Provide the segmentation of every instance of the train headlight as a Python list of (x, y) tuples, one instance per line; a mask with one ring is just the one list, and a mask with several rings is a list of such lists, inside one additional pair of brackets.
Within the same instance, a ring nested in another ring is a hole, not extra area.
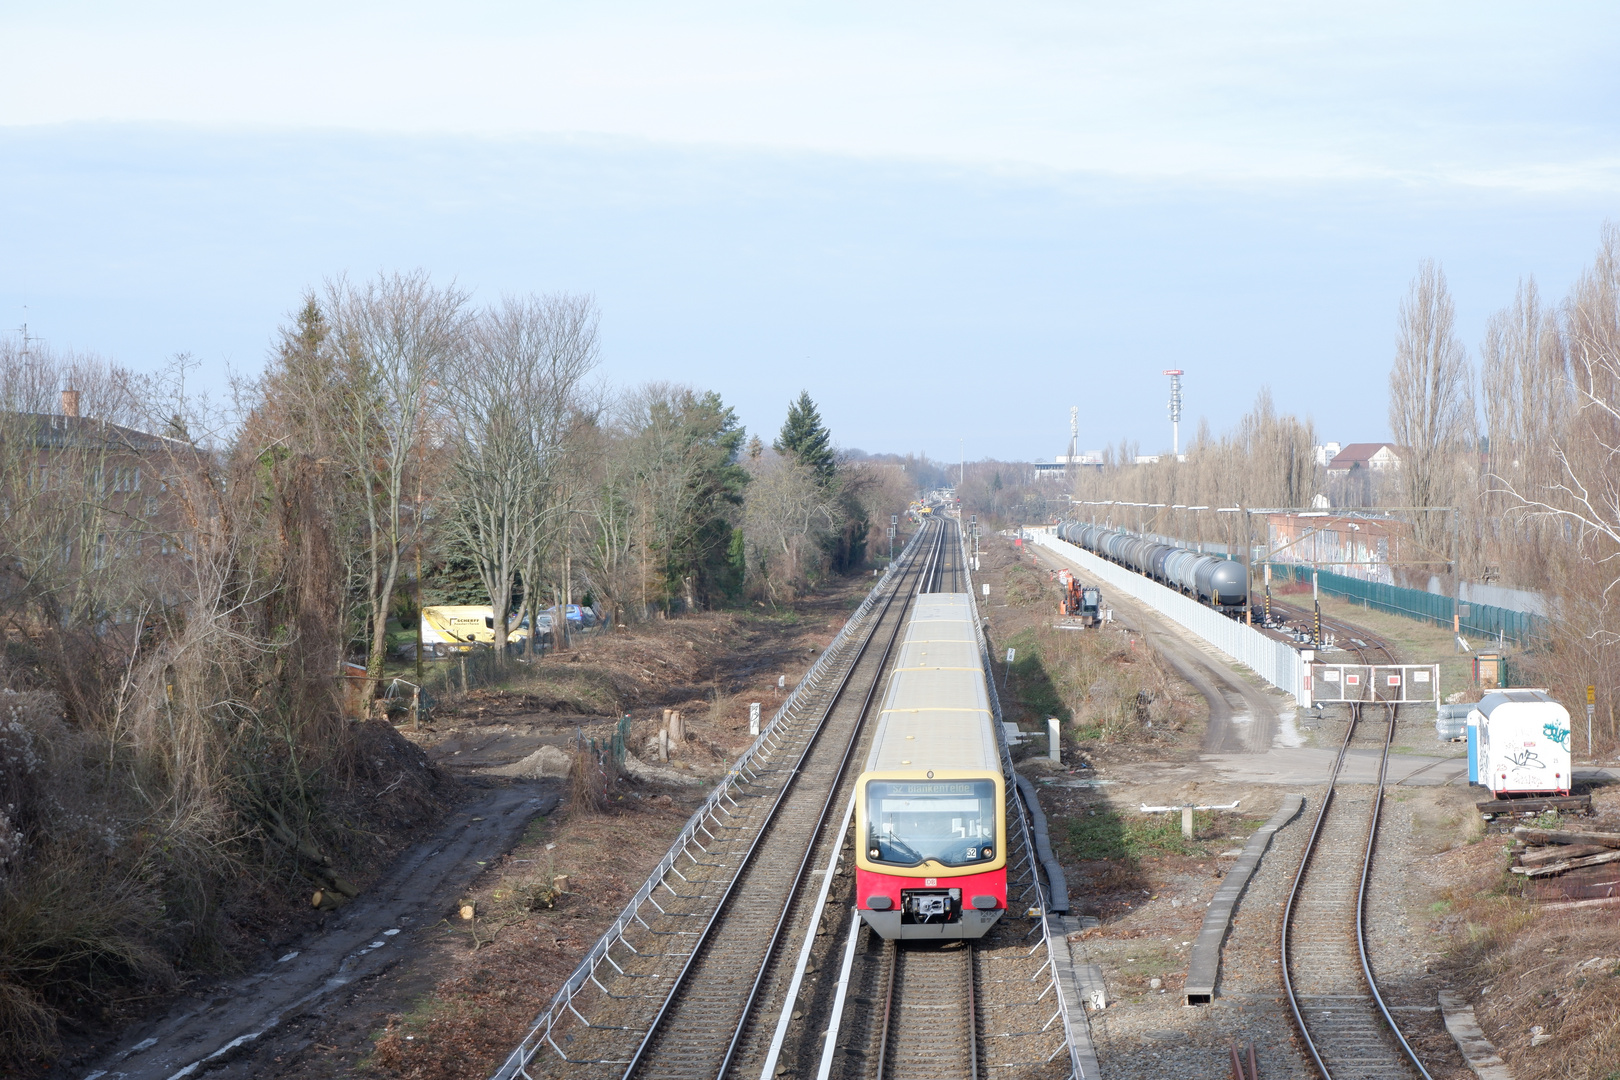
[(993, 857), (993, 850), (988, 847), (984, 847), (981, 852), (983, 859), (989, 859)]
[(877, 847), (873, 847), (869, 849), (869, 857), (873, 859), (878, 859), (881, 855), (881, 850)]

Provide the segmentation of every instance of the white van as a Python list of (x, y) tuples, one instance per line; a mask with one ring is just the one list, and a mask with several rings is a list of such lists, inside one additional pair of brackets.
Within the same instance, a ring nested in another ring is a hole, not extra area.
[(1477, 740), (1476, 775), (1471, 778), (1489, 788), (1495, 796), (1568, 796), (1571, 786), (1571, 725), (1569, 712), (1543, 689), (1513, 689), (1497, 690), (1486, 695), (1469, 714), (1470, 734)]

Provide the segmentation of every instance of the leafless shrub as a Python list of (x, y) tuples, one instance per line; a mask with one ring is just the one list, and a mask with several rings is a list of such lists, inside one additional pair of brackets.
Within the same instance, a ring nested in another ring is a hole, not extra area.
[(588, 816), (605, 813), (611, 807), (612, 793), (618, 774), (617, 765), (611, 754), (581, 745), (575, 753), (569, 776), (571, 810)]

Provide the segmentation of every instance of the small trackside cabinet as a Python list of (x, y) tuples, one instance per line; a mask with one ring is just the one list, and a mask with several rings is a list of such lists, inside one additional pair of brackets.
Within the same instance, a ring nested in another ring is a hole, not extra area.
[(1486, 694), (1469, 717), (1471, 740), (1471, 771), (1498, 799), (1505, 796), (1568, 795), (1571, 786), (1570, 717), (1567, 709), (1542, 689), (1507, 689)]

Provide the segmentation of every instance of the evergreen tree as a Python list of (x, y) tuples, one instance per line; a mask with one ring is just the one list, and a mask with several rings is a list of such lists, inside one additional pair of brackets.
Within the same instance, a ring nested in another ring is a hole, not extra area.
[(777, 452), (792, 455), (812, 470), (823, 487), (830, 488), (835, 481), (836, 463), (829, 432), (822, 422), (815, 404), (806, 391), (802, 391), (797, 401), (791, 405), (786, 419), (774, 447)]

